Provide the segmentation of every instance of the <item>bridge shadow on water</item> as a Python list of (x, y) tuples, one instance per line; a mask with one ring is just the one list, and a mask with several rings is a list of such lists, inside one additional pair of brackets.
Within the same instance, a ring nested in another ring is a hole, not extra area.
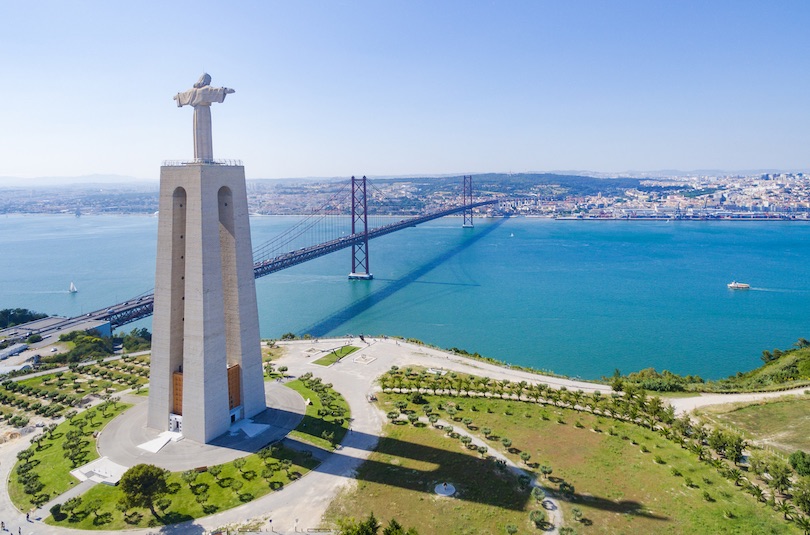
[[(424, 442), (417, 442), (390, 436), (377, 436), (353, 430), (346, 434), (340, 448), (330, 453), (288, 436), (281, 441), (291, 449), (315, 451), (315, 457), (321, 461), (313, 470), (319, 472), (431, 495), (435, 494), (435, 487), (445, 482), (453, 484), (457, 491), (453, 499), (522, 512), (531, 500), (529, 487), (520, 483), (517, 470), (499, 467), (492, 456), (482, 456), (474, 450), (466, 450), (460, 439), (448, 437), (442, 430), (430, 428), (429, 424), (419, 422), (413, 432), (431, 434)], [(661, 521), (670, 521), (667, 517), (656, 515), (648, 511), (644, 504), (632, 500), (615, 501), (599, 496), (574, 494), (573, 501), (596, 509)], [(320, 420), (305, 415), (297, 430), (307, 435), (306, 429), (320, 429)], [(354, 452), (343, 454), (347, 449), (377, 452), (374, 456), (361, 464)], [(564, 479), (554, 477), (544, 482), (552, 492)], [(231, 447), (255, 452), (257, 448), (254, 442), (248, 447), (235, 444)], [(413, 425), (402, 420), (397, 425), (412, 429)], [(301, 415), (289, 413), (281, 416), (282, 420)], [(305, 478), (298, 484), (307, 485)]]
[[(409, 272), (399, 279), (393, 280), (385, 286), (335, 312), (318, 322), (302, 330), (299, 334), (309, 334), (314, 337), (322, 337), (335, 330), (355, 317), (395, 294), (395, 293), (416, 282), (423, 276), (461, 252), (467, 249), (492, 232), (505, 222), (507, 218), (502, 218), (483, 228), (478, 227), (474, 233), (455, 246), (437, 255)], [(441, 284), (472, 286), (458, 283), (432, 283)]]

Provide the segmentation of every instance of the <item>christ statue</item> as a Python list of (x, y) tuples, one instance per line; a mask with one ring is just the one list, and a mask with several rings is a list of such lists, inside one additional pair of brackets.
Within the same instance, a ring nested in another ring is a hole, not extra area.
[(192, 89), (179, 93), (173, 97), (177, 102), (178, 108), (188, 104), (194, 108), (194, 157), (196, 161), (207, 162), (213, 161), (211, 118), (210, 105), (215, 102), (222, 103), (227, 95), (236, 91), (227, 87), (217, 88), (210, 86), (211, 78), (210, 74), (204, 73), (194, 85)]

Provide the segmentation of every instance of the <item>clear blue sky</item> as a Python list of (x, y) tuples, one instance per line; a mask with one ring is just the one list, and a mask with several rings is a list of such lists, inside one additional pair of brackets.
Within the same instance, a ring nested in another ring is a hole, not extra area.
[(161, 160), (192, 158), (192, 110), (175, 106), (172, 95), (190, 87), (204, 70), (213, 76), (213, 85), (236, 88), (223, 104), (213, 104), (214, 157), (243, 159), (248, 178), (538, 171), (577, 169), (609, 172), (662, 169), (810, 169), (810, 1), (675, 1), (397, 1), (85, 2), (0, 0), (0, 176), (38, 177), (107, 173), (157, 179)]

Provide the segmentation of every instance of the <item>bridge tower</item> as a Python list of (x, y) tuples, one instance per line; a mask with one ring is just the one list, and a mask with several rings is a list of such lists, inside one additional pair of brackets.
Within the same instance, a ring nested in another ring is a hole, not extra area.
[[(195, 85), (194, 89), (178, 94), (195, 107), (195, 160), (187, 162), (165, 162), (161, 168), (152, 350), (147, 426), (163, 431), (179, 431), (186, 438), (205, 444), (227, 432), (234, 421), (254, 416), (266, 409), (253, 264), (244, 168), (240, 162), (221, 162), (214, 160), (211, 149), (210, 114), (210, 94), (217, 89)], [(206, 107), (208, 121), (197, 120), (197, 107)], [(196, 90), (210, 90), (189, 96), (185, 94)]]
[[(472, 204), (473, 200), (472, 193), (472, 175), (466, 176), (463, 176), (463, 185), (462, 204), (465, 206)], [(468, 208), (463, 211), (463, 228), (473, 228), (473, 215), (472, 208)]]
[(359, 233), (363, 233), (363, 239), (358, 243), (352, 245), (352, 270), (349, 276), (349, 280), (369, 280), (374, 277), (369, 271), (368, 237), (367, 201), (366, 186), (367, 180), (364, 175), (361, 180), (351, 176), (352, 200), (352, 235)]

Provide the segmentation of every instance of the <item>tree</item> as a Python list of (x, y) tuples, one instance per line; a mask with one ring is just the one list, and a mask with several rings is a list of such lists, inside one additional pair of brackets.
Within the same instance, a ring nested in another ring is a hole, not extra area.
[(572, 497), (575, 492), (575, 488), (572, 484), (565, 482), (561, 482), (559, 486), (560, 492), (567, 497)]
[(222, 466), (220, 465), (216, 465), (208, 468), (208, 472), (218, 481), (218, 477), (222, 470)]
[(168, 472), (156, 466), (147, 464), (139, 464), (127, 470), (119, 481), (119, 486), (123, 494), (122, 502), (129, 507), (147, 507), (155, 518), (160, 518), (155, 509), (155, 502), (168, 492), (167, 481)]
[(528, 452), (524, 451), (520, 452), (520, 457), (523, 462), (528, 465), (531, 456)]
[(803, 516), (799, 516), (794, 519), (794, 521), (799, 528), (803, 530), (805, 535), (810, 535), (810, 518)]
[(541, 510), (534, 510), (530, 512), (529, 518), (531, 522), (535, 524), (535, 526), (539, 527), (543, 525), (546, 521), (546, 513)]
[(517, 533), (518, 529), (514, 524), (507, 524), (505, 527), (506, 532), (510, 535), (513, 535)]
[(233, 461), (233, 463), (234, 467), (241, 472), (245, 465), (248, 459), (244, 458), (238, 458)]
[(18, 452), (17, 457), (17, 459), (22, 461), (25, 462), (29, 459), (34, 455), (34, 451), (30, 448)]
[(98, 518), (100, 509), (102, 505), (101, 500), (97, 499), (93, 499), (85, 504), (84, 511), (89, 511), (93, 513), (96, 518)]
[(776, 505), (776, 510), (784, 515), (784, 519), (787, 520), (791, 517), (795, 515), (796, 509), (789, 501), (783, 500)]
[(772, 461), (768, 466), (768, 473), (771, 479), (768, 481), (768, 485), (777, 491), (783, 494), (790, 488), (790, 483), (791, 470), (783, 461)]
[(789, 456), (789, 461), (794, 470), (801, 476), (810, 476), (810, 454), (807, 453), (801, 450), (797, 450)]
[(419, 535), (415, 528), (410, 528), (406, 530), (395, 519), (391, 519), (388, 524), (383, 530), (383, 535)]
[(512, 445), (512, 440), (506, 437), (503, 437), (501, 440), (502, 443), (505, 448), (510, 449)]
[(188, 470), (181, 473), (181, 479), (185, 482), (191, 487), (196, 480), (198, 476), (198, 472), (194, 470)]
[(734, 482), (735, 486), (740, 486), (745, 479), (745, 478), (740, 470), (735, 468), (728, 471), (728, 479)]
[(492, 433), (492, 429), (488, 427), (485, 427), (481, 429), (481, 431), (485, 438), (489, 438), (490, 437)]
[(806, 514), (810, 514), (810, 477), (806, 476), (799, 479), (792, 489), (793, 496), (793, 500), (797, 507)]
[(366, 520), (359, 522), (353, 519), (342, 519), (338, 521), (339, 531), (339, 535), (377, 535), (380, 525), (372, 511)]
[(572, 514), (576, 522), (580, 522), (582, 519), (583, 515), (582, 511), (578, 508), (577, 509), (576, 507), (572, 509)]
[(68, 513), (72, 518), (74, 510), (81, 505), (82, 500), (81, 497), (75, 497), (67, 500), (63, 503), (61, 507), (61, 511)]
[(542, 488), (538, 487), (534, 487), (531, 492), (532, 497), (538, 502), (543, 502), (546, 496), (545, 492)]

